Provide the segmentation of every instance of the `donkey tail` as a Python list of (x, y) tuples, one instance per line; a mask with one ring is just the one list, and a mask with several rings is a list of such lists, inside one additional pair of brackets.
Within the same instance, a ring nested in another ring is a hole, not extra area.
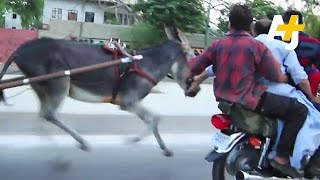
[(12, 63), (14, 61), (14, 57), (16, 56), (13, 55), (9, 57), (9, 58), (5, 63), (2, 70), (1, 69), (0, 77), (0, 81), (2, 79), (9, 67)]
[[(15, 55), (12, 55), (5, 63), (2, 70), (1, 69), (0, 78), (0, 83), (1, 85), (1, 80), (5, 74), (9, 67), (12, 63), (14, 60)], [(4, 89), (0, 89), (0, 102), (4, 102), (6, 104), (4, 95), (3, 90)]]

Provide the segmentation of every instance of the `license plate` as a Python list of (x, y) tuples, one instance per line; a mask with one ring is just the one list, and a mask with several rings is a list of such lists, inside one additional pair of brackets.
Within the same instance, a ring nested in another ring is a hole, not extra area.
[(220, 132), (216, 132), (213, 137), (213, 145), (219, 148), (220, 149), (226, 150), (229, 147), (231, 139), (230, 136), (224, 134)]

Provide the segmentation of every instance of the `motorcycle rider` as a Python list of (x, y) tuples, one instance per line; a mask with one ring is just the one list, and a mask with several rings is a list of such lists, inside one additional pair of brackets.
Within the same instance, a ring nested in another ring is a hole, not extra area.
[(292, 177), (302, 177), (289, 163), (289, 158), (292, 154), (293, 148), (297, 134), (303, 125), (309, 110), (301, 103), (295, 99), (266, 92), (267, 86), (258, 80), (263, 77), (270, 81), (283, 83), (288, 81), (288, 77), (281, 72), (281, 67), (279, 63), (275, 58), (270, 50), (262, 43), (254, 39), (249, 33), (253, 17), (247, 5), (234, 4), (230, 11), (229, 18), (229, 26), (230, 30), (227, 36), (218, 40), (213, 41), (210, 47), (201, 54), (189, 62), (195, 75), (199, 74), (207, 67), (212, 64), (215, 69), (214, 95), (218, 101), (222, 100), (241, 105), (242, 107), (272, 118), (281, 118), (284, 122), (284, 128), (280, 136), (280, 142), (277, 148), (275, 157), (269, 162), (273, 167)]

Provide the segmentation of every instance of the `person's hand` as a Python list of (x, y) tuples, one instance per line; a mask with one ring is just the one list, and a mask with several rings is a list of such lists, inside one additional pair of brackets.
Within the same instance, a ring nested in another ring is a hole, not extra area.
[(194, 97), (200, 90), (201, 89), (199, 85), (202, 83), (202, 78), (201, 80), (200, 76), (196, 76), (195, 75), (194, 80), (191, 84), (188, 90), (187, 90), (185, 94), (187, 95), (185, 96)]
[(281, 80), (283, 83), (289, 83), (290, 79), (288, 75), (287, 74), (283, 74)]
[(312, 96), (314, 97), (310, 100), (316, 103), (320, 104), (320, 98), (318, 97)]

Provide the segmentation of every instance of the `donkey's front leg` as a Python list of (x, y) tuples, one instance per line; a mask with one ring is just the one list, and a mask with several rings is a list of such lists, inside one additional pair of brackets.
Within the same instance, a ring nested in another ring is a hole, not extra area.
[(147, 130), (140, 135), (134, 138), (133, 139), (134, 142), (140, 141), (143, 138), (148, 135), (152, 132), (160, 147), (162, 149), (165, 156), (173, 156), (173, 152), (168, 149), (162, 139), (160, 135), (158, 129), (158, 127), (159, 119), (161, 119), (149, 111), (145, 108), (140, 105), (142, 104), (137, 103), (136, 104), (128, 106), (121, 106), (121, 109), (129, 112), (134, 113), (147, 125)]

